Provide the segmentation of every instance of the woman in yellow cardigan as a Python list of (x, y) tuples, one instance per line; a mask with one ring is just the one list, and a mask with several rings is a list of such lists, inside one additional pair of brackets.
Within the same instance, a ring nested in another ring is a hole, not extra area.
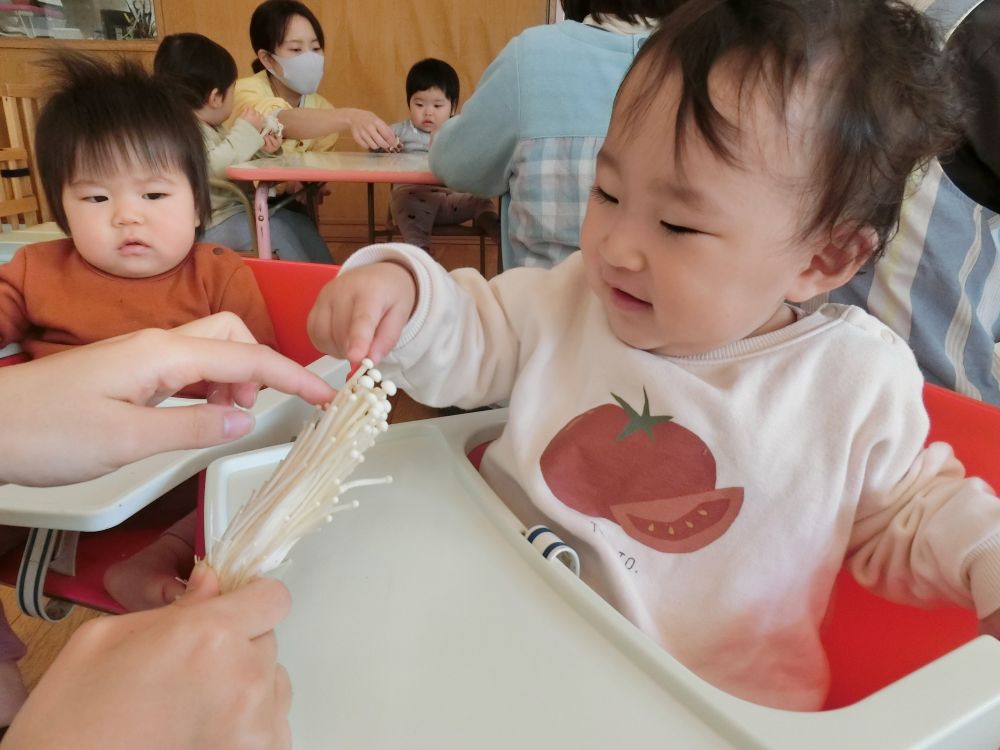
[(340, 132), (349, 131), (358, 144), (369, 150), (394, 148), (398, 139), (383, 119), (366, 110), (335, 106), (316, 92), (323, 75), (324, 57), (324, 35), (319, 21), (309, 8), (296, 0), (265, 0), (254, 11), (250, 24), (250, 39), (257, 58), (253, 65), (256, 74), (236, 82), (234, 114), (241, 112), (245, 106), (251, 106), (266, 116), (274, 114), (282, 129), (284, 151), (331, 151)]

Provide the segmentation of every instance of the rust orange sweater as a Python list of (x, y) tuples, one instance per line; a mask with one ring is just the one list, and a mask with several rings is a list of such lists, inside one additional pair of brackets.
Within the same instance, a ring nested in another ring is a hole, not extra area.
[(33, 359), (148, 327), (169, 328), (221, 311), (230, 311), (241, 317), (258, 341), (273, 347), (276, 340), (263, 298), (251, 271), (234, 251), (205, 243), (196, 243), (183, 263), (158, 276), (136, 279), (111, 276), (91, 266), (78, 254), (70, 238), (24, 246), (6, 265), (0, 265), (0, 347), (17, 341)]

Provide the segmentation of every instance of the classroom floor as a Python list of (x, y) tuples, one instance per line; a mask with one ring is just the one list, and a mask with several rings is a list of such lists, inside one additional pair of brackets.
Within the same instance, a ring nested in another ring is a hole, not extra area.
[(28, 648), (27, 655), (18, 663), (28, 689), (32, 689), (75, 630), (87, 620), (104, 615), (95, 611), (80, 607), (75, 608), (63, 622), (53, 624), (22, 614), (18, 606), (14, 590), (6, 586), (0, 586), (0, 601), (14, 631), (26, 644)]

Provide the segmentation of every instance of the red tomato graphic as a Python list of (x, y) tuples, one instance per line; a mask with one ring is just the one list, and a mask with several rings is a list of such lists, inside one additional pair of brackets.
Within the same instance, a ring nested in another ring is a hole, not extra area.
[(621, 398), (612, 394), (618, 404), (599, 405), (572, 419), (553, 438), (543, 452), (540, 461), (542, 474), (551, 491), (562, 503), (589, 516), (604, 517), (617, 522), (629, 536), (656, 550), (675, 553), (696, 551), (716, 540), (729, 528), (743, 505), (743, 488), (716, 489), (716, 463), (708, 447), (696, 434), (672, 421), (672, 417), (650, 415), (646, 393), (642, 415)]

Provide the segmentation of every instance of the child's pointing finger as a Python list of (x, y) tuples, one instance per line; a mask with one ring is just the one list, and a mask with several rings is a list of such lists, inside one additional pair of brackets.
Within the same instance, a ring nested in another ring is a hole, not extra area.
[(382, 317), (370, 308), (359, 305), (353, 311), (347, 334), (346, 357), (349, 361), (354, 362), (360, 361), (369, 355), (377, 326), (378, 326)]

